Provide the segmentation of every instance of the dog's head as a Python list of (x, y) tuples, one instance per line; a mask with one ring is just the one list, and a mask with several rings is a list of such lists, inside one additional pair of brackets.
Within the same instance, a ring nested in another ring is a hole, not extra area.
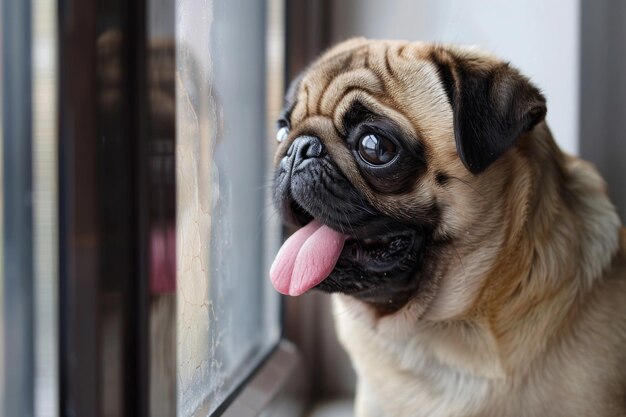
[[(465, 304), (443, 309), (463, 309), (480, 290), (479, 271), (487, 269), (504, 237), (501, 229), (507, 227), (502, 215), (507, 201), (503, 196), (512, 185), (513, 154), (522, 137), (544, 119), (546, 111), (544, 98), (532, 84), (506, 63), (474, 49), (427, 44), (355, 39), (338, 45), (319, 58), (291, 86), (284, 112), (278, 123), (274, 200), (285, 222), (301, 227), (282, 247), (270, 272), (276, 289), (286, 294), (298, 295), (314, 287), (324, 291), (347, 293), (385, 312), (395, 311), (412, 299), (426, 307), (430, 304)], [(460, 291), (468, 294), (463, 302), (458, 301)]]

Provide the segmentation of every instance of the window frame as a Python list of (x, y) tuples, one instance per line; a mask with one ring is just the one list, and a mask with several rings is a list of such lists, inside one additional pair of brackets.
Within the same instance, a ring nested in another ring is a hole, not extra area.
[[(148, 85), (150, 67), (147, 29), (151, 0), (27, 0), (2, 2), (2, 57), (11, 56), (10, 67), (3, 58), (2, 101), (13, 105), (2, 109), (2, 160), (4, 236), (2, 283), (3, 332), (2, 347), (5, 366), (2, 376), (4, 397), (0, 405), (7, 415), (104, 415), (110, 412), (128, 416), (145, 417), (152, 415), (150, 399), (155, 379), (164, 376), (149, 363), (155, 347), (150, 337), (150, 227), (164, 221), (175, 222), (176, 212), (157, 216), (176, 193), (165, 185), (176, 174), (153, 171), (152, 128), (158, 121), (151, 118)], [(283, 338), (211, 416), (301, 415), (308, 404), (310, 386), (299, 350)], [(284, 0), (267, 0), (267, 75), (266, 96), (268, 138), (273, 138), (275, 117), (281, 109), (286, 76), (287, 18), (289, 3)], [(118, 31), (124, 41), (106, 53), (119, 64), (119, 98), (112, 116), (101, 100), (108, 81), (103, 74), (99, 35), (108, 30)], [(264, 262), (267, 270), (283, 236), (279, 220), (268, 213), (266, 219), (271, 219), (270, 243), (263, 248)], [(112, 356), (105, 357), (106, 305), (116, 312), (112, 319), (118, 331)], [(52, 48), (52, 59), (41, 73), (32, 64), (37, 62), (36, 37)], [(37, 104), (37, 88), (52, 88), (52, 100)], [(43, 140), (38, 143), (36, 115), (47, 116)], [(36, 181), (50, 188), (51, 195), (35, 194), (38, 207), (33, 208), (30, 194), (38, 192)], [(33, 31), (34, 18), (46, 18), (46, 33)], [(44, 375), (48, 390), (42, 394), (37, 379)], [(112, 289), (107, 287), (110, 278), (116, 275), (118, 284)], [(53, 359), (46, 369), (39, 368), (52, 354)], [(176, 407), (176, 393), (165, 399)], [(270, 167), (273, 155), (267, 153), (264, 164)], [(45, 323), (54, 328), (42, 338)], [(46, 272), (40, 260), (48, 262), (52, 269)], [(195, 415), (207, 415), (200, 408)], [(113, 374), (115, 383), (105, 379)], [(176, 363), (175, 354), (167, 359)], [(115, 197), (115, 204), (105, 203)]]
[(32, 230), (33, 226), (32, 197), (32, 133), (31, 124), (32, 116), (31, 99), (32, 93), (31, 0), (18, 2), (2, 1), (2, 48), (2, 138), (2, 242), (3, 262), (2, 267), (3, 303), (3, 381), (4, 397), (3, 412), (10, 417), (34, 413), (33, 393), (34, 387), (34, 317), (33, 313), (34, 299), (33, 265), (31, 261), (33, 254)]

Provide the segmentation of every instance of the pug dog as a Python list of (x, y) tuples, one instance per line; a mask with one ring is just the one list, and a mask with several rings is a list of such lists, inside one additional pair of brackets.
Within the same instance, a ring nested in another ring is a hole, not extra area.
[(269, 274), (277, 291), (296, 297), (314, 288), (332, 294), (338, 336), (352, 359), (358, 378), (355, 408), (357, 417), (476, 416), (626, 416), (626, 235), (600, 175), (590, 164), (560, 151), (545, 121), (546, 101), (536, 86), (507, 63), (475, 48), (435, 44), (354, 39), (335, 46), (319, 58), (293, 83), (278, 125), (274, 201), (286, 223), (300, 227), (281, 247)]

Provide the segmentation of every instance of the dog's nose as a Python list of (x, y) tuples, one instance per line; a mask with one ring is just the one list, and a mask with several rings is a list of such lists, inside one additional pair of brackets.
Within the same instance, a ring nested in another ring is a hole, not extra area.
[(287, 152), (287, 157), (294, 158), (294, 164), (296, 165), (307, 159), (321, 157), (324, 153), (324, 147), (319, 138), (307, 135), (298, 137), (294, 140)]

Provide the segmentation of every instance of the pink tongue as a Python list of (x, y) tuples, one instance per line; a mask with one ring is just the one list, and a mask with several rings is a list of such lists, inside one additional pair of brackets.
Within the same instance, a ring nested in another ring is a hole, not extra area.
[(333, 230), (313, 219), (309, 224), (295, 232), (281, 247), (270, 269), (270, 278), (276, 290), (283, 294), (295, 296), (301, 295), (324, 280), (332, 271), (341, 253), (347, 236)]

